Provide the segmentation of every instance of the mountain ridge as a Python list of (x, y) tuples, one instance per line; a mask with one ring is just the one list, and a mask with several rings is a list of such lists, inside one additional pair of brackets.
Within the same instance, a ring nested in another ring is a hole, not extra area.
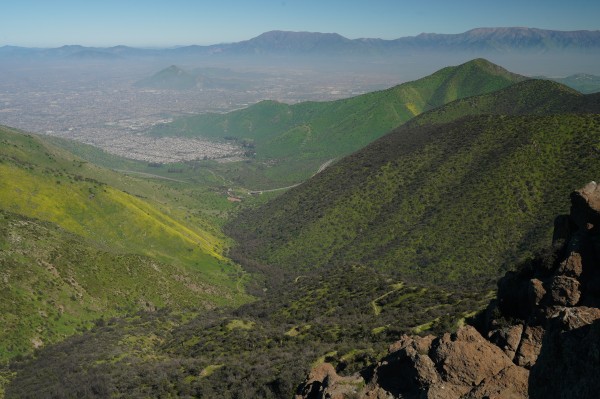
[(111, 47), (86, 47), (75, 45), (68, 45), (56, 48), (30, 48), (7, 45), (0, 47), (0, 56), (21, 55), (32, 54), (41, 57), (76, 57), (80, 51), (96, 51), (98, 56), (104, 57), (108, 54), (120, 57), (143, 56), (153, 56), (173, 54), (209, 54), (213, 55), (258, 54), (322, 54), (337, 55), (362, 54), (397, 55), (409, 52), (439, 50), (446, 51), (479, 51), (506, 52), (526, 50), (546, 51), (585, 50), (600, 48), (600, 30), (563, 31), (518, 27), (498, 27), (496, 28), (475, 28), (462, 33), (453, 34), (427, 33), (393, 39), (365, 38), (349, 39), (336, 33), (281, 31), (269, 31), (247, 40), (232, 43), (205, 45), (187, 45), (174, 48), (156, 49), (145, 49), (120, 45)]
[[(8, 397), (81, 396), (147, 397), (166, 396), (213, 397), (291, 397), (311, 364), (335, 363), (335, 372), (350, 375), (381, 359), (386, 346), (408, 333), (443, 333), (455, 330), (492, 298), (495, 280), (505, 271), (526, 263), (552, 237), (552, 219), (568, 210), (562, 195), (600, 171), (600, 95), (585, 96), (554, 82), (526, 80), (483, 95), (467, 97), (426, 112), (338, 162), (273, 201), (232, 218), (226, 229), (240, 244), (224, 254), (240, 261), (255, 277), (246, 288), (260, 299), (235, 309), (222, 309), (187, 317), (167, 309), (100, 321), (94, 328), (38, 350), (35, 356), (14, 359), (0, 374), (6, 376)], [(443, 346), (482, 342), (470, 329), (456, 343), (450, 338), (439, 340)], [(529, 297), (529, 292), (519, 284), (506, 291)]]
[[(314, 267), (326, 267), (331, 263), (369, 262), (370, 267), (400, 270), (404, 278), (410, 275), (420, 281), (430, 272), (434, 281), (443, 277), (464, 281), (469, 273), (486, 276), (485, 267), (474, 260), (478, 257), (499, 257), (496, 264), (509, 264), (519, 260), (519, 250), (529, 238), (543, 236), (542, 225), (532, 215), (541, 209), (543, 190), (538, 179), (558, 179), (541, 154), (547, 150), (557, 169), (562, 171), (570, 156), (562, 151), (575, 151), (586, 142), (588, 166), (595, 163), (592, 136), (599, 133), (593, 115), (600, 111), (599, 95), (583, 95), (554, 82), (527, 80), (497, 92), (456, 101), (423, 114), (333, 165), (315, 177), (256, 210), (244, 214), (230, 226), (231, 232), (242, 245), (240, 259), (255, 256), (260, 263), (286, 265), (292, 275)], [(529, 223), (530, 230), (519, 236), (500, 219), (486, 221), (485, 208), (508, 205), (506, 213), (522, 219), (520, 226)], [(452, 260), (445, 254), (463, 247), (448, 230), (449, 226), (460, 226), (462, 237), (468, 237), (477, 254), (466, 252)], [(483, 224), (489, 229), (497, 228), (496, 249), (479, 241)], [(471, 213), (442, 201), (445, 196), (455, 197)], [(440, 231), (447, 231), (431, 245), (428, 237), (436, 237)], [(571, 140), (580, 134), (582, 142), (576, 145)], [(581, 126), (588, 123), (591, 127), (586, 133)], [(492, 189), (496, 180), (502, 189)], [(565, 96), (555, 98), (557, 92), (565, 92)], [(514, 94), (523, 92), (521, 99)], [(432, 185), (421, 185), (429, 180)], [(261, 246), (264, 239), (268, 247)]]
[(275, 160), (276, 164), (267, 169), (271, 176), (280, 170), (294, 168), (292, 183), (297, 183), (299, 174), (302, 180), (307, 178), (322, 164), (330, 159), (346, 155), (361, 148), (392, 129), (421, 113), (456, 99), (494, 91), (526, 79), (484, 59), (476, 59), (456, 66), (443, 68), (432, 74), (417, 80), (400, 84), (388, 89), (339, 100), (323, 102), (306, 102), (290, 105), (267, 100), (243, 109), (224, 114), (206, 114), (180, 118), (171, 123), (155, 127), (148, 134), (160, 136), (200, 136), (241, 141), (250, 147), (257, 162)]

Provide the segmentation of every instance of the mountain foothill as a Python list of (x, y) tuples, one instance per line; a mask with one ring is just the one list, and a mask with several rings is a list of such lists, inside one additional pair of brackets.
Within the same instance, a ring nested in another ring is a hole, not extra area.
[[(227, 202), (221, 182), (208, 190), (211, 200), (202, 199), (193, 183), (127, 177), (84, 160), (47, 139), (5, 127), (0, 129), (0, 205), (1, 323), (7, 327), (0, 332), (0, 391), (8, 398), (47, 397), (220, 397), (225, 398), (349, 397), (363, 394), (447, 397), (440, 391), (445, 385), (458, 395), (486, 398), (499, 386), (515, 397), (541, 397), (550, 392), (543, 373), (558, 374), (550, 365), (563, 359), (584, 370), (570, 353), (584, 353), (576, 338), (579, 330), (584, 344), (593, 341), (594, 326), (574, 325), (576, 313), (597, 320), (597, 292), (585, 278), (597, 279), (593, 261), (598, 218), (597, 191), (592, 184), (572, 195), (571, 209), (567, 194), (596, 177), (600, 166), (600, 95), (582, 93), (556, 82), (522, 77), (480, 58), (390, 89), (342, 100), (289, 105), (268, 101), (223, 115), (211, 114), (180, 118), (151, 132), (155, 135), (203, 135), (243, 141), (254, 146), (255, 158), (244, 163), (250, 171), (263, 161), (275, 166), (260, 178), (273, 184), (304, 181), (276, 196), (248, 196), (238, 205)], [(334, 159), (318, 173), (291, 173), (303, 162), (312, 166)], [(461, 360), (459, 354), (493, 353), (489, 364), (470, 357)], [(506, 375), (518, 377), (519, 385), (512, 391), (504, 386)], [(545, 326), (557, 322), (552, 313), (568, 315), (556, 329)], [(172, 66), (170, 76), (188, 76)], [(463, 365), (478, 364), (477, 370), (465, 370)]]

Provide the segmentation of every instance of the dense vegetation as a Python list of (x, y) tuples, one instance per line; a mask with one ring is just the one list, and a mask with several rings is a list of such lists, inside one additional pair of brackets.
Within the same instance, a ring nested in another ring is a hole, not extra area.
[[(479, 59), (454, 67), (448, 67), (419, 80), (402, 84), (383, 91), (374, 92), (347, 99), (327, 102), (307, 102), (291, 105), (270, 101), (264, 101), (244, 109), (225, 114), (207, 114), (181, 118), (170, 124), (157, 126), (149, 133), (156, 135), (200, 136), (223, 139), (236, 140), (248, 148), (248, 154), (256, 156), (256, 161), (249, 165), (245, 163), (239, 166), (243, 169), (250, 169), (251, 173), (243, 176), (243, 182), (252, 184), (274, 182), (278, 184), (301, 181), (308, 177), (326, 160), (346, 155), (364, 146), (419, 114), (457, 99), (494, 91), (525, 79), (483, 59)], [(229, 171), (228, 176), (239, 175), (238, 169)]]
[[(465, 117), (446, 124), (435, 124), (435, 115), (444, 119), (463, 103), (477, 104), (479, 99), (463, 100), (423, 115), (360, 151), (344, 159), (309, 181), (254, 211), (245, 213), (229, 225), (229, 231), (240, 244), (234, 255), (243, 262), (248, 258), (264, 264), (279, 265), (291, 278), (305, 271), (335, 265), (365, 264), (374, 269), (394, 271), (413, 281), (435, 283), (445, 281), (460, 283), (479, 280), (484, 283), (546, 243), (552, 228), (552, 220), (556, 214), (564, 213), (564, 193), (595, 176), (600, 165), (597, 143), (600, 137), (598, 114), (562, 114), (560, 109), (573, 110), (573, 102), (599, 110), (597, 98), (574, 94), (559, 98), (561, 107), (555, 109), (547, 104), (555, 104), (556, 83), (540, 81), (519, 84), (535, 88), (521, 92), (526, 96), (540, 96), (528, 116), (488, 115)], [(530, 104), (528, 99), (513, 95), (512, 104)], [(550, 115), (534, 116), (547, 111)], [(491, 95), (502, 100), (503, 95)]]
[[(232, 283), (239, 276), (224, 256), (236, 258), (252, 276), (245, 288), (260, 300), (232, 309), (181, 311), (174, 303), (156, 301), (164, 308), (143, 312), (114, 318), (109, 311), (95, 321), (95, 328), (16, 358), (0, 371), (0, 386), (6, 381), (7, 398), (100, 396), (129, 398), (158, 397), (289, 398), (311, 365), (327, 360), (333, 362), (341, 374), (359, 370), (380, 356), (387, 346), (405, 332), (426, 333), (452, 330), (484, 306), (493, 295), (494, 281), (501, 272), (527, 258), (548, 242), (555, 215), (567, 212), (566, 193), (595, 177), (600, 169), (600, 111), (598, 96), (585, 96), (550, 81), (525, 81), (497, 92), (460, 100), (426, 113), (335, 164), (303, 184), (257, 208), (247, 210), (227, 223), (226, 229), (238, 242), (227, 254), (226, 241), (206, 218), (207, 212), (189, 213), (197, 193), (174, 183), (163, 186), (134, 186), (136, 200), (160, 210), (191, 229), (202, 225), (201, 233), (218, 238), (223, 280)], [(79, 272), (76, 258), (116, 259), (114, 278), (125, 281), (152, 260), (134, 242), (119, 250), (129, 255), (118, 258), (110, 240), (98, 247), (93, 234), (57, 226), (61, 219), (41, 221), (13, 213), (28, 207), (15, 201), (21, 208), (3, 212), (4, 253), (12, 263), (46, 265), (46, 252), (58, 251), (65, 254), (53, 265), (67, 276), (78, 276), (94, 266), (83, 261)], [(56, 303), (44, 298), (43, 284), (33, 282), (25, 272), (22, 286), (35, 286), (24, 309), (50, 309)], [(58, 179), (75, 194), (90, 187), (77, 185), (71, 167), (81, 168), (68, 158)], [(3, 157), (0, 166), (15, 167), (25, 155)], [(56, 296), (67, 295), (78, 287), (59, 286), (48, 291)], [(118, 187), (122, 176), (103, 171), (100, 176)], [(29, 162), (27, 178), (45, 171), (37, 162)], [(40, 140), (24, 136), (19, 138), (35, 152)], [(179, 265), (165, 256), (158, 269)], [(46, 326), (52, 323), (40, 313), (38, 325)], [(22, 246), (10, 244), (15, 237), (24, 237)], [(172, 257), (184, 256), (180, 267), (187, 267), (185, 251)], [(92, 165), (81, 165), (92, 173), (99, 173)], [(37, 238), (45, 228), (50, 238)], [(471, 64), (477, 72), (483, 60)], [(120, 260), (130, 267), (125, 274)], [(50, 286), (60, 280), (50, 276)], [(53, 276), (51, 267), (42, 272)], [(8, 192), (18, 192), (15, 183)]]
[(180, 314), (163, 311), (135, 315), (129, 318), (100, 320), (93, 330), (37, 352), (35, 358), (14, 360), (8, 373), (16, 373), (16, 377), (7, 389), (7, 398), (30, 398), (47, 396), (64, 397), (96, 396), (125, 398), (154, 397), (289, 398), (311, 364), (327, 360), (336, 364), (341, 373), (350, 373), (360, 369), (385, 351), (386, 346), (404, 332), (424, 330), (443, 331), (450, 329), (472, 309), (482, 307), (487, 293), (472, 292), (456, 293), (432, 287), (406, 285), (383, 274), (358, 266), (305, 275), (294, 284), (276, 289), (262, 301), (243, 306), (235, 311), (206, 313), (187, 321)]
[(102, 315), (123, 315), (132, 311), (170, 306), (176, 308), (211, 308), (217, 305), (238, 305), (248, 300), (238, 284), (243, 277), (239, 268), (224, 257), (223, 252), (227, 242), (218, 229), (199, 212), (184, 206), (193, 200), (186, 195), (154, 183), (146, 183), (93, 166), (49, 144), (42, 139), (5, 128), (0, 128), (0, 251), (2, 300), (0, 306), (0, 360), (29, 352), (35, 347), (63, 339)]

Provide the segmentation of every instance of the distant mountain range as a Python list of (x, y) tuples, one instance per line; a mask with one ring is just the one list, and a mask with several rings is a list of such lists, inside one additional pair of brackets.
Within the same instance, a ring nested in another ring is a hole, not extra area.
[(390, 40), (371, 38), (349, 39), (335, 33), (295, 32), (287, 31), (270, 31), (248, 40), (240, 42), (205, 46), (195, 45), (166, 49), (142, 49), (123, 46), (100, 48), (71, 45), (47, 49), (10, 46), (0, 47), (0, 57), (30, 57), (80, 59), (98, 58), (102, 59), (178, 55), (294, 55), (362, 55), (366, 54), (399, 55), (425, 51), (509, 52), (530, 51), (542, 52), (565, 51), (582, 51), (586, 52), (600, 49), (600, 30), (560, 31), (518, 27), (502, 27), (500, 28), (477, 28), (458, 34), (446, 34), (424, 33), (419, 35)]

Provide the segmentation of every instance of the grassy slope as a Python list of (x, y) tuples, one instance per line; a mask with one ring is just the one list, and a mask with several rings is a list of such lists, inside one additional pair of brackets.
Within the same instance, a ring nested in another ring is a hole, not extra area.
[[(553, 216), (564, 212), (562, 194), (596, 177), (600, 162), (597, 153), (600, 128), (597, 115), (564, 115), (561, 111), (571, 111), (576, 107), (600, 110), (596, 96), (585, 97), (570, 90), (556, 102), (556, 83), (541, 82), (522, 83), (518, 96), (508, 88), (514, 112), (559, 113), (547, 116), (472, 116), (444, 124), (419, 124), (422, 119), (430, 123), (435, 122), (437, 114), (449, 120), (456, 103), (426, 114), (333, 166), (320, 175), (253, 212), (248, 212), (230, 224), (230, 229), (241, 244), (241, 255), (290, 270), (292, 274), (329, 265), (362, 263), (378, 269), (393, 271), (414, 281), (440, 282), (449, 280), (458, 283), (467, 279), (485, 281), (500, 274), (499, 265), (507, 267), (547, 243)], [(482, 107), (481, 112), (486, 113), (505, 98), (495, 92), (479, 100), (491, 108)], [(470, 99), (458, 103), (477, 104), (478, 100)]]
[[(524, 79), (482, 59), (478, 59), (455, 67), (448, 67), (419, 80), (402, 84), (386, 90), (370, 93), (347, 99), (327, 102), (307, 102), (291, 105), (268, 101), (261, 102), (248, 108), (226, 114), (207, 114), (179, 119), (170, 124), (157, 127), (149, 133), (157, 135), (201, 136), (219, 138), (230, 137), (254, 143), (257, 161), (280, 160), (270, 169), (262, 171), (257, 167), (253, 172), (265, 174), (276, 180), (298, 181), (311, 175), (317, 169), (318, 165), (326, 160), (348, 154), (364, 146), (418, 114), (457, 99), (497, 90)], [(291, 173), (292, 178), (283, 176)]]
[[(97, 392), (118, 397), (186, 395), (202, 397), (290, 397), (311, 362), (327, 360), (350, 372), (362, 366), (405, 330), (433, 328), (443, 332), (484, 302), (487, 292), (478, 292), (472, 280), (494, 276), (503, 265), (486, 256), (500, 253), (507, 259), (511, 255), (499, 250), (518, 242), (537, 243), (531, 238), (548, 236), (554, 215), (566, 211), (566, 194), (599, 171), (598, 146), (600, 119), (597, 115), (554, 115), (546, 116), (472, 116), (446, 124), (403, 127), (335, 165), (313, 179), (253, 213), (245, 215), (230, 225), (244, 241), (248, 265), (269, 272), (268, 280), (276, 280), (282, 268), (294, 277), (280, 285), (271, 284), (263, 299), (231, 312), (204, 314), (185, 323), (173, 315), (145, 315), (125, 320), (114, 320), (87, 333), (41, 351), (37, 358), (13, 363), (11, 371), (18, 373), (8, 391), (12, 397), (39, 396), (58, 391), (75, 397)], [(469, 278), (455, 290), (446, 277), (450, 266)], [(526, 106), (534, 99), (512, 98), (513, 103), (523, 101), (522, 112), (548, 109), (542, 100), (536, 108)], [(572, 92), (563, 103), (582, 100), (578, 94)], [(517, 249), (519, 257), (533, 251), (535, 246)], [(402, 256), (417, 258), (418, 271)], [(544, 92), (537, 86), (530, 94), (544, 98)], [(592, 97), (581, 101), (593, 111)], [(405, 241), (416, 245), (403, 254)], [(546, 101), (551, 101), (556, 93), (548, 89)], [(436, 284), (417, 284), (414, 280), (432, 281)]]
[[(2, 320), (15, 327), (3, 329), (1, 357), (7, 357), (31, 348), (33, 338), (51, 342), (75, 331), (78, 319), (85, 324), (102, 314), (114, 314), (158, 306), (200, 308), (238, 304), (248, 300), (246, 295), (238, 291), (239, 269), (222, 255), (228, 241), (218, 233), (218, 228), (203, 220), (203, 216), (183, 206), (184, 199), (170, 198), (173, 191), (153, 183), (145, 183), (92, 166), (51, 145), (36, 137), (1, 127), (0, 132), (0, 208), (3, 212), (1, 250), (4, 280)], [(115, 181), (137, 195), (130, 194), (100, 181)]]
[(227, 313), (212, 312), (186, 321), (176, 315), (164, 313), (142, 314), (132, 318), (111, 320), (79, 337), (73, 337), (39, 352), (35, 359), (13, 362), (11, 370), (18, 374), (7, 390), (9, 397), (42, 397), (54, 392), (73, 397), (92, 396), (90, 391), (117, 398), (156, 397), (290, 398), (312, 363), (327, 360), (348, 372), (356, 371), (384, 352), (390, 341), (419, 325), (438, 325), (436, 331), (444, 331), (463, 311), (480, 307), (484, 296), (477, 293), (452, 293), (439, 289), (390, 283), (388, 277), (362, 267), (358, 267), (328, 276), (307, 276), (266, 299)]
[(462, 117), (473, 115), (491, 114), (502, 115), (532, 114), (538, 115), (575, 112), (576, 113), (597, 112), (600, 107), (600, 94), (583, 95), (575, 90), (561, 84), (545, 80), (527, 80), (510, 86), (504, 89), (484, 95), (461, 99), (431, 111), (409, 122), (410, 126), (417, 126), (450, 122)]
[(32, 347), (60, 341), (82, 328), (88, 327), (94, 320), (157, 307), (186, 308), (213, 307), (215, 302), (228, 303), (226, 296), (215, 301), (219, 291), (198, 277), (198, 273), (179, 266), (160, 262), (152, 258), (134, 254), (124, 254), (106, 250), (81, 237), (67, 232), (54, 224), (24, 217), (20, 215), (0, 211), (0, 260), (2, 267), (0, 319), (3, 329), (0, 335), (0, 361), (31, 351)]
[[(195, 225), (217, 236), (222, 235), (218, 227), (227, 219), (227, 215), (237, 207), (226, 199), (227, 189), (231, 186), (230, 181), (209, 169), (208, 165), (215, 163), (208, 161), (187, 162), (164, 165), (159, 167), (151, 166), (146, 162), (123, 158), (106, 152), (93, 146), (70, 140), (54, 137), (45, 137), (44, 140), (76, 156), (89, 162), (90, 173), (98, 174), (104, 182), (120, 190), (125, 191), (139, 197), (151, 199), (155, 204), (166, 208), (167, 213), (179, 213), (178, 217), (188, 219)], [(172, 169), (181, 170), (183, 173), (170, 173)], [(118, 171), (120, 173), (110, 173), (107, 169)], [(101, 166), (97, 169), (94, 165)], [(141, 185), (140, 180), (144, 181)]]

